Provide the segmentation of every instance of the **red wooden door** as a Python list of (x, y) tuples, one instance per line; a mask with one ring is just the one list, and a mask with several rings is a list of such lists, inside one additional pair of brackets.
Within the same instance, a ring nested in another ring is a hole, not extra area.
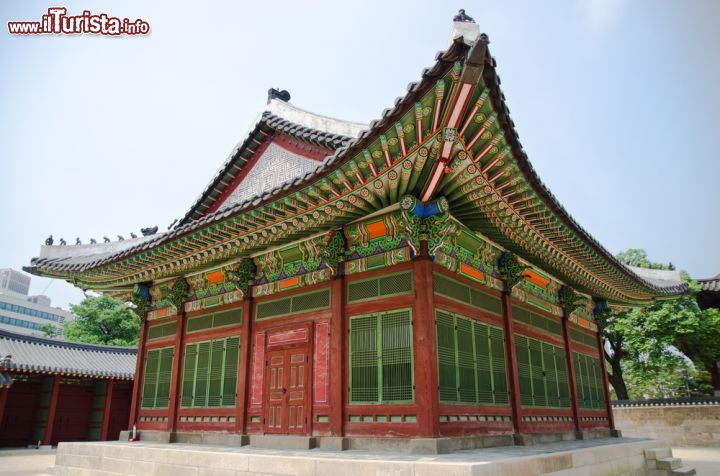
[(307, 384), (308, 354), (305, 348), (298, 349), (287, 349), (268, 352), (267, 369), (267, 398), (265, 428), (266, 433), (295, 434), (305, 434), (307, 430)]

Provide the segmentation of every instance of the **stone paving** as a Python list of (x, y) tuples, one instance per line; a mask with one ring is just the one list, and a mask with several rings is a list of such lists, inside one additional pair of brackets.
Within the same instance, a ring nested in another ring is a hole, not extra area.
[[(529, 447), (511, 447), (487, 448), (480, 450), (466, 450), (444, 455), (411, 455), (387, 452), (383, 453), (352, 450), (341, 452), (329, 452), (316, 450), (300, 451), (256, 449), (248, 447), (230, 449), (234, 452), (272, 454), (286, 456), (304, 457), (321, 455), (330, 459), (345, 460), (376, 460), (380, 459), (400, 462), (404, 461), (461, 463), (470, 461), (477, 462), (488, 462), (539, 455), (618, 443), (617, 437), (608, 440), (578, 441), (546, 444)], [(0, 476), (44, 476), (52, 474), (56, 450), (19, 449), (15, 450), (0, 449)], [(673, 456), (683, 459), (683, 466), (695, 468), (698, 476), (720, 476), (720, 448), (673, 448)], [(160, 447), (168, 447), (167, 445), (156, 445)], [(621, 440), (637, 441), (625, 438)], [(178, 448), (177, 444), (170, 447)]]

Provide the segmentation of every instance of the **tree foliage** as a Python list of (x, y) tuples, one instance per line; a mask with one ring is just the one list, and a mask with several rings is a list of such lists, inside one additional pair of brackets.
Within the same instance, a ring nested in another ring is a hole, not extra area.
[(64, 335), (67, 340), (95, 344), (128, 346), (138, 344), (139, 322), (130, 308), (124, 302), (112, 297), (103, 295), (95, 297), (88, 297), (79, 304), (70, 306), (72, 312), (75, 316), (74, 321), (67, 323), (64, 328)]
[[(688, 372), (691, 381), (703, 379), (707, 371), (716, 390), (720, 390), (720, 372), (716, 362), (720, 354), (720, 311), (716, 309), (701, 310), (697, 304), (695, 295), (698, 290), (697, 284), (687, 277), (692, 293), (672, 300), (658, 301), (648, 308), (627, 310), (598, 316), (598, 321), (605, 344), (606, 359), (609, 363), (608, 377), (619, 399), (683, 395), (681, 388), (685, 383), (683, 371)], [(650, 263), (644, 250), (632, 249), (617, 255), (619, 260), (636, 266)], [(702, 385), (694, 385), (698, 390)]]

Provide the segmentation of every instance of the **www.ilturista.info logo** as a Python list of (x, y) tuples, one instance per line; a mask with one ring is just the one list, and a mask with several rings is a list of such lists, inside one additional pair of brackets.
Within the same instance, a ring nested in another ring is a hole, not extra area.
[(17, 35), (50, 34), (94, 34), (115, 36), (120, 35), (147, 35), (150, 31), (150, 24), (141, 19), (132, 20), (108, 16), (106, 13), (93, 14), (87, 9), (81, 15), (71, 16), (67, 15), (67, 7), (52, 7), (47, 9), (47, 14), (43, 15), (41, 21), (22, 21), (8, 22), (8, 30), (10, 34)]

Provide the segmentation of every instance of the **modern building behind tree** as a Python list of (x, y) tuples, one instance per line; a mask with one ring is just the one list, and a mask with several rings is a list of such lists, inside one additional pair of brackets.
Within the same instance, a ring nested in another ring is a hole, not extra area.
[(28, 335), (38, 335), (43, 334), (43, 324), (51, 324), (55, 329), (55, 335), (62, 335), (63, 323), (74, 319), (73, 315), (68, 311), (55, 307), (51, 307), (51, 301), (49, 297), (43, 295), (33, 296), (28, 296), (31, 279), (28, 275), (9, 268), (0, 269), (0, 329)]

